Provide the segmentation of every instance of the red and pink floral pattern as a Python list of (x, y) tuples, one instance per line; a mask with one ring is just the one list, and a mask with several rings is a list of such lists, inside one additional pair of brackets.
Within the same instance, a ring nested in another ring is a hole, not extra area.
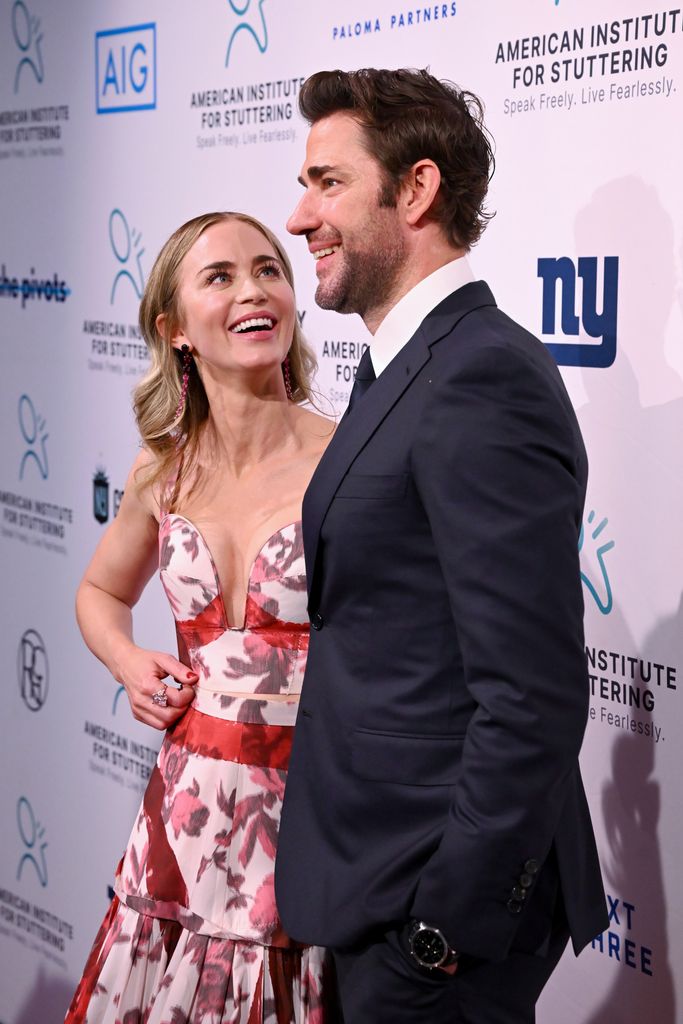
[[(116, 896), (100, 930), (66, 1020), (67, 1024), (332, 1024), (328, 958), (322, 949), (298, 946), (283, 932), (275, 905), (273, 871), (289, 753), (308, 645), (308, 625), (301, 523), (292, 523), (269, 538), (252, 565), (242, 627), (228, 623), (215, 564), (201, 534), (186, 518), (174, 514), (163, 516), (159, 533), (161, 579), (175, 616), (180, 650), (199, 677), (194, 704), (165, 737), (115, 883)], [(292, 699), (269, 700), (276, 693)]]

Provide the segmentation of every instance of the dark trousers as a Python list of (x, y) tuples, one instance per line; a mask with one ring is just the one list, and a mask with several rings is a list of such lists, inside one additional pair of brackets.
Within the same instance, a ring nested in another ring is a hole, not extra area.
[(496, 963), (463, 959), (462, 965), (453, 977), (442, 971), (427, 971), (414, 962), (406, 946), (404, 933), (392, 932), (358, 950), (333, 952), (345, 1024), (490, 1024), (534, 1024), (537, 999), (564, 951), (569, 937), (563, 912), (560, 919), (557, 915), (544, 955), (513, 952), (502, 962)]

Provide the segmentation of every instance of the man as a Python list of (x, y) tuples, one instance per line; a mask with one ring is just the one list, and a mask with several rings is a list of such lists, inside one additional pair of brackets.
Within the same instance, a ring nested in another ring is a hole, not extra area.
[(287, 227), (306, 238), (318, 272), (317, 304), (362, 316), (374, 339), (361, 361), (349, 408), (316, 472), (304, 500), (304, 531), (312, 634), (283, 816), (276, 876), (278, 902), (285, 926), (296, 939), (333, 948), (346, 1024), (533, 1022), (535, 1002), (571, 935), (576, 953), (606, 925), (605, 903), (592, 829), (577, 762), (589, 707), (577, 546), (588, 470), (579, 428), (556, 366), (542, 344), (500, 312), (486, 283), (474, 281), (465, 254), (481, 233), (492, 157), (477, 99), (423, 72), (373, 70), (317, 73), (302, 86), (300, 106), (311, 127), (301, 182), (306, 190)]

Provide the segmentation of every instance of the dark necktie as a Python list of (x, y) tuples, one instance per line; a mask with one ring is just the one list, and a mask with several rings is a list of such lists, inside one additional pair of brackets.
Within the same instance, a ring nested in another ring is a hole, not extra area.
[(354, 405), (362, 396), (376, 379), (370, 353), (370, 348), (368, 347), (363, 354), (358, 365), (354, 383), (351, 392), (348, 405), (347, 412), (351, 412)]

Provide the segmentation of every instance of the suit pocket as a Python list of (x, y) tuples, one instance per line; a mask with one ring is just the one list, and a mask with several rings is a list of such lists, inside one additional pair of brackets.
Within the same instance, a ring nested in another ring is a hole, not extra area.
[(350, 473), (344, 478), (335, 494), (335, 498), (388, 499), (402, 498), (406, 494), (408, 482), (408, 474), (388, 475), (371, 475)]
[(456, 780), (459, 772), (464, 736), (443, 734), (419, 735), (380, 732), (360, 729), (353, 732), (351, 761), (352, 769), (357, 776), (370, 780), (396, 783), (405, 785), (426, 786), (452, 785)]

